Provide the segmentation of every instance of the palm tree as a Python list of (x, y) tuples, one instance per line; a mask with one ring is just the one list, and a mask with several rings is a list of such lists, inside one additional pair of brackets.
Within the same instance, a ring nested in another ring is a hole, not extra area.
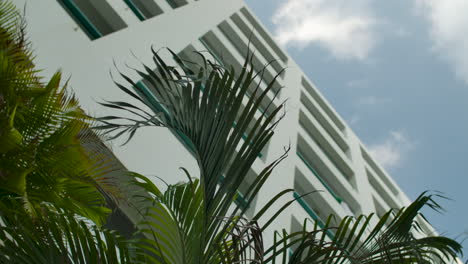
[(98, 224), (102, 224), (110, 211), (106, 207), (106, 202), (103, 190), (112, 196), (114, 185), (105, 178), (106, 167), (105, 158), (97, 152), (82, 146), (99, 140), (88, 127), (85, 114), (80, 110), (78, 103), (74, 96), (66, 93), (65, 86), (61, 87), (61, 75), (59, 71), (46, 83), (37, 75), (38, 71), (34, 64), (30, 45), (25, 35), (25, 21), (12, 3), (1, 0), (0, 5), (0, 182), (0, 202), (18, 212), (23, 211), (33, 216), (38, 215), (44, 204), (52, 204), (93, 220)]
[[(165, 126), (183, 140), (196, 158), (200, 171), (200, 178), (196, 179), (186, 170), (188, 182), (170, 185), (164, 193), (146, 177), (136, 175), (135, 183), (147, 190), (153, 205), (146, 210), (146, 220), (142, 225), (145, 236), (144, 243), (155, 263), (274, 263), (280, 259), (285, 263), (432, 263), (437, 259), (442, 263), (448, 263), (461, 253), (461, 246), (450, 238), (436, 236), (422, 237), (416, 220), (422, 207), (426, 205), (433, 208), (439, 208), (430, 195), (422, 194), (412, 205), (395, 212), (391, 211), (386, 214), (373, 226), (372, 216), (346, 217), (337, 228), (332, 228), (330, 220), (325, 226), (319, 227), (316, 222), (311, 231), (305, 225), (302, 231), (290, 234), (285, 231), (276, 234), (278, 239), (270, 248), (265, 249), (262, 238), (266, 229), (277, 216), (295, 200), (288, 202), (271, 219), (261, 219), (266, 211), (282, 196), (294, 190), (286, 190), (278, 194), (249, 220), (245, 215), (245, 210), (268, 178), (277, 164), (287, 156), (287, 151), (263, 170), (243, 195), (248, 204), (235, 203), (239, 188), (252, 164), (273, 134), (276, 125), (282, 117), (276, 118), (283, 106), (273, 109), (268, 117), (265, 113), (256, 121), (252, 118), (272, 86), (271, 82), (263, 92), (256, 86), (244, 106), (242, 102), (254, 79), (263, 73), (255, 74), (251, 62), (251, 53), (247, 58), (241, 72), (237, 73), (205, 58), (202, 53), (198, 53), (201, 63), (186, 61), (168, 49), (177, 67), (167, 64), (157, 52), (153, 50), (154, 67), (143, 65), (143, 70), (135, 70), (144, 81), (136, 82), (121, 73), (128, 86), (116, 82), (117, 86), (138, 103), (104, 101), (104, 106), (123, 111), (126, 116), (120, 115), (100, 118), (101, 128), (117, 137), (127, 132), (129, 141), (138, 129), (145, 126)], [(326, 238), (331, 231), (335, 236)], [(129, 119), (128, 113), (134, 116)]]
[[(200, 54), (204, 64), (195, 73), (176, 54), (172, 54), (183, 70), (183, 73), (166, 64), (157, 53), (153, 51), (157, 71), (153, 71), (145, 65), (146, 72), (138, 72), (148, 84), (155, 88), (155, 98), (139, 84), (122, 75), (132, 85), (130, 89), (117, 84), (122, 90), (140, 102), (147, 110), (126, 102), (104, 102), (105, 106), (133, 112), (140, 120), (112, 116), (100, 118), (103, 123), (102, 127), (118, 134), (129, 132), (130, 139), (138, 128), (149, 125), (164, 126), (185, 139), (196, 159), (200, 168), (200, 179), (193, 179), (187, 170), (188, 183), (171, 186), (163, 193), (147, 179), (143, 185), (153, 196), (154, 204), (149, 210), (149, 219), (144, 224), (154, 227), (145, 230), (155, 260), (160, 263), (232, 263), (245, 258), (258, 259), (263, 257), (263, 246), (258, 225), (245, 219), (244, 214), (250, 202), (246, 206), (232, 205), (238, 194), (237, 190), (257, 157), (274, 133), (274, 128), (279, 120), (274, 121), (282, 106), (275, 108), (269, 116), (263, 115), (256, 121), (252, 121), (255, 113), (259, 108), (261, 102), (273, 85), (269, 85), (263, 92), (256, 87), (246, 105), (242, 106), (243, 97), (256, 77), (247, 60), (242, 71), (237, 75), (231, 70), (227, 70), (208, 61)], [(262, 171), (243, 195), (247, 201), (252, 201), (256, 194), (277, 164), (287, 156), (284, 154)], [(274, 200), (293, 190), (289, 190), (276, 196)], [(130, 121), (130, 123), (118, 123), (121, 121)]]
[(140, 257), (138, 249), (115, 233), (101, 228), (111, 210), (107, 208), (107, 202), (113, 200), (117, 194), (114, 184), (106, 178), (106, 174), (110, 169), (107, 162), (108, 157), (103, 156), (99, 137), (91, 131), (88, 125), (88, 117), (80, 110), (77, 100), (71, 95), (66, 93), (65, 86), (61, 86), (61, 75), (58, 71), (47, 83), (43, 82), (34, 64), (30, 45), (25, 35), (25, 21), (12, 3), (8, 1), (0, 1), (0, 263), (136, 263)]

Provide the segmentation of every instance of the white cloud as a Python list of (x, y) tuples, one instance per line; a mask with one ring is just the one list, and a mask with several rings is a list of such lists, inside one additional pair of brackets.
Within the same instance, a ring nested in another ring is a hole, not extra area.
[(411, 142), (407, 138), (402, 132), (398, 131), (391, 131), (388, 137), (381, 143), (376, 144), (368, 146), (368, 149), (372, 156), (383, 166), (388, 169), (400, 166), (403, 158), (406, 153), (412, 146)]
[(464, 0), (416, 0), (417, 11), (428, 19), (430, 26), (430, 33), (433, 43), (433, 48), (441, 57), (452, 65), (457, 76), (468, 84), (468, 1)]
[(370, 14), (368, 0), (288, 0), (279, 7), (273, 16), (273, 22), (276, 26), (275, 33), (277, 40), (283, 45), (291, 45), (302, 48), (312, 43), (318, 44), (326, 48), (336, 57), (342, 59), (366, 59), (375, 44), (374, 30), (375, 20)]

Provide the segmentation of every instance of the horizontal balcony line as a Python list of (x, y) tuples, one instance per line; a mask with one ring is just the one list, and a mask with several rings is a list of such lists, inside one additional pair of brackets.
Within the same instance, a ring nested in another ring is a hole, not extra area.
[(81, 10), (75, 3), (73, 0), (62, 0), (63, 3), (73, 15), (82, 25), (93, 40), (102, 37), (103, 35), (93, 24), (89, 19)]
[(144, 15), (133, 1), (134, 0), (124, 0), (124, 1), (131, 10), (138, 18), (141, 21), (147, 20), (146, 19), (145, 15)]
[[(325, 225), (323, 221), (315, 212), (304, 200), (301, 196), (301, 195), (294, 191), (293, 196), (296, 200), (307, 213), (317, 224), (320, 228), (324, 229), (325, 227)], [(334, 235), (329, 229), (328, 231), (327, 229), (326, 234), (332, 241), (334, 237)]]
[(300, 159), (306, 166), (322, 184), (327, 190), (335, 199), (337, 202), (341, 204), (343, 201), (343, 199), (336, 194), (332, 189), (319, 174), (310, 164), (305, 158), (299, 151), (295, 151), (297, 155)]

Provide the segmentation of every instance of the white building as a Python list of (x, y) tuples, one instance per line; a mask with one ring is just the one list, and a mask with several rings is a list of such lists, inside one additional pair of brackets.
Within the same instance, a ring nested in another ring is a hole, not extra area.
[[(26, 1), (26, 15), (29, 35), (36, 53), (38, 67), (45, 69), (42, 75), (49, 76), (60, 67), (71, 79), (70, 84), (76, 93), (84, 109), (92, 114), (103, 115), (109, 113), (96, 103), (103, 100), (124, 100), (129, 99), (113, 84), (109, 71), (115, 72), (114, 60), (120, 70), (138, 80), (138, 76), (124, 65), (139, 67), (141, 62), (152, 65), (151, 45), (156, 48), (169, 47), (183, 56), (192, 57), (190, 50), (210, 50), (219, 61), (237, 68), (243, 63), (249, 40), (255, 52), (254, 65), (259, 68), (271, 61), (276, 61), (266, 70), (265, 79), (270, 80), (282, 69), (287, 68), (276, 81), (274, 90), (282, 89), (274, 103), (278, 105), (288, 98), (286, 118), (280, 123), (273, 139), (256, 162), (251, 174), (259, 171), (283, 152), (283, 147), (291, 143), (290, 155), (276, 170), (259, 196), (252, 209), (268, 201), (278, 192), (287, 188), (294, 188), (298, 194), (320, 189), (324, 192), (312, 194), (302, 199), (281, 216), (273, 228), (291, 230), (306, 217), (325, 218), (332, 213), (338, 216), (366, 214), (376, 212), (379, 216), (391, 208), (398, 208), (408, 204), (409, 200), (384, 169), (375, 162), (363, 144), (297, 65), (275, 42), (271, 36), (242, 0), (28, 0), (13, 0), (21, 8)], [(192, 172), (197, 172), (196, 164), (191, 155), (170, 132), (163, 128), (151, 128), (140, 131), (130, 143), (122, 147), (115, 146), (113, 151), (126, 167), (146, 175), (158, 175), (171, 183), (185, 178), (179, 167), (185, 167)]]

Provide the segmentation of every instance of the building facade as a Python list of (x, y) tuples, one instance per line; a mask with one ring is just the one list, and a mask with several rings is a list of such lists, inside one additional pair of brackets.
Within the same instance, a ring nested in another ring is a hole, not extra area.
[[(277, 107), (287, 98), (286, 115), (278, 127), (275, 136), (259, 157), (248, 177), (253, 177), (268, 164), (282, 154), (285, 146), (291, 144), (290, 156), (276, 169), (250, 209), (250, 213), (270, 200), (276, 193), (287, 188), (293, 188), (296, 196), (315, 190), (321, 191), (299, 199), (271, 228), (291, 230), (297, 229), (304, 218), (312, 218), (322, 222), (330, 213), (340, 218), (347, 216), (374, 213), (381, 215), (391, 208), (399, 208), (408, 204), (409, 199), (379, 164), (373, 159), (364, 145), (295, 62), (277, 45), (272, 37), (242, 0), (40, 0), (14, 0), (18, 7), (25, 6), (29, 35), (36, 53), (38, 67), (45, 69), (42, 75), (49, 76), (60, 67), (70, 78), (70, 84), (85, 110), (94, 115), (105, 115), (110, 113), (96, 103), (103, 100), (125, 100), (129, 99), (114, 85), (110, 72), (117, 77), (117, 70), (123, 71), (136, 81), (140, 78), (126, 66), (139, 67), (142, 63), (152, 65), (151, 46), (156, 49), (168, 47), (188, 59), (193, 59), (194, 50), (209, 51), (217, 62), (240, 69), (249, 48), (255, 51), (252, 60), (254, 66), (259, 72), (265, 64), (272, 63), (264, 72), (264, 80), (258, 80), (260, 87), (264, 87), (279, 73), (269, 97)], [(195, 173), (197, 169), (195, 160), (175, 136), (163, 128), (148, 128), (139, 132), (130, 143), (124, 146), (114, 145), (113, 151), (117, 157), (127, 168), (151, 177), (155, 175), (173, 183), (184, 179), (184, 174), (178, 167), (184, 167)], [(422, 222), (424, 229), (431, 233), (431, 227)], [(284, 197), (283, 203), (295, 197)]]

